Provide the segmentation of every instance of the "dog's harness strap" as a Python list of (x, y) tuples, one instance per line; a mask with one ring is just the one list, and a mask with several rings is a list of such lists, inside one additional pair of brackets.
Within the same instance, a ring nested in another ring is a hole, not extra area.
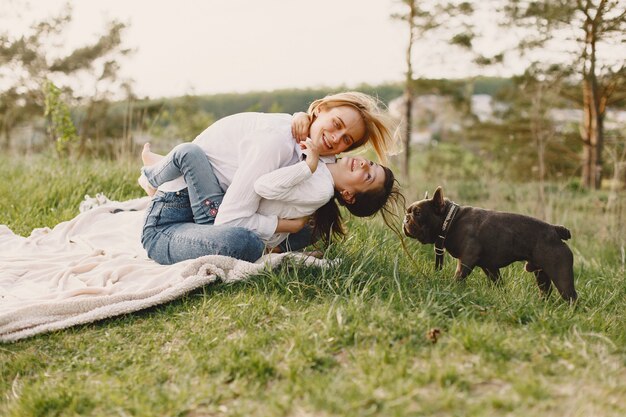
[(459, 205), (453, 202), (450, 202), (450, 206), (447, 213), (446, 217), (443, 223), (440, 235), (436, 238), (434, 249), (436, 257), (436, 269), (438, 270), (443, 267), (444, 255), (445, 251), (444, 246), (445, 239), (453, 221), (457, 213), (458, 213)]

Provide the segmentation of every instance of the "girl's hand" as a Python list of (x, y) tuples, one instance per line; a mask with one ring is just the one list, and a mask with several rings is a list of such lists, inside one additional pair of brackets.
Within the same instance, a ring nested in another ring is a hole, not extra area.
[(310, 169), (312, 173), (316, 170), (318, 165), (319, 159), (319, 155), (320, 151), (318, 147), (313, 143), (312, 139), (306, 137), (306, 140), (299, 143), (300, 146), (304, 155), (306, 155), (306, 162)]
[(307, 138), (309, 134), (309, 128), (311, 122), (308, 113), (302, 112), (298, 112), (294, 114), (291, 125), (292, 135), (296, 140), (298, 144), (299, 143)]
[(311, 138), (306, 138), (305, 140), (299, 143), (301, 149), (303, 154), (307, 155), (307, 160), (310, 158), (315, 159), (319, 159), (320, 151), (319, 147), (315, 144)]

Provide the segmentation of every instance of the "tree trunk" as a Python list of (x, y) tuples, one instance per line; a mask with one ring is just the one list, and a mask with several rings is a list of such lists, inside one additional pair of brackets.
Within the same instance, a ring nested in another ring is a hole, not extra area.
[(595, 80), (590, 76), (583, 81), (583, 111), (584, 115), (583, 128), (583, 158), (582, 181), (583, 186), (587, 188), (599, 189), (601, 185), (602, 175), (603, 124), (603, 119), (604, 115), (600, 108)]
[(598, 15), (593, 21), (589, 16), (585, 24), (585, 50), (583, 56), (585, 62), (582, 85), (583, 91), (583, 130), (582, 134), (583, 146), (583, 158), (582, 181), (583, 186), (587, 188), (600, 189), (602, 177), (603, 120), (605, 109), (602, 105), (596, 72), (596, 61), (597, 21)]
[(79, 148), (78, 153), (79, 157), (84, 157), (87, 152), (87, 142), (89, 131), (89, 127), (92, 121), (94, 109), (95, 104), (92, 98), (87, 107), (87, 112), (82, 124), (80, 133), (79, 138)]
[(545, 190), (545, 184), (546, 168), (545, 159), (546, 137), (546, 127), (544, 123), (543, 96), (543, 92), (541, 84), (533, 94), (531, 101), (532, 105), (530, 115), (530, 120), (531, 134), (534, 139), (537, 152), (538, 172), (538, 198), (539, 218), (545, 221), (547, 220)]
[(128, 156), (132, 156), (133, 152), (133, 138), (132, 134), (133, 114), (133, 104), (130, 98), (128, 100), (127, 115), (128, 121), (127, 123), (128, 127), (126, 131), (125, 141), (126, 147), (125, 151)]
[(9, 151), (11, 147), (11, 132), (13, 128), (13, 121), (9, 119), (11, 110), (7, 110), (3, 116), (2, 127), (2, 132), (1, 136), (3, 140), (2, 143), (2, 149)]
[(405, 113), (404, 146), (404, 151), (403, 174), (406, 181), (409, 182), (410, 162), (410, 158), (411, 152), (410, 145), (412, 126), (412, 110), (413, 96), (412, 92), (408, 86), (405, 91)]
[(405, 84), (405, 125), (403, 143), (404, 141), (404, 158), (402, 170), (405, 181), (410, 182), (409, 173), (410, 175), (411, 138), (412, 124), (413, 88), (413, 76), (411, 59), (413, 42), (415, 37), (415, 24), (416, 6), (413, 0), (408, 3), (410, 9), (408, 18), (409, 28), (409, 41), (406, 53), (406, 60), (407, 68)]
[(3, 129), (2, 136), (3, 139), (2, 144), (2, 149), (7, 151), (7, 153), (10, 149), (11, 145), (11, 138), (9, 129), (5, 126)]

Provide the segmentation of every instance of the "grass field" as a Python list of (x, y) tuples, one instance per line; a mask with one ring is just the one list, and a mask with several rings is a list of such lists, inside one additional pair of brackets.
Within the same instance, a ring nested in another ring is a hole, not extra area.
[[(579, 304), (572, 307), (561, 301), (555, 292), (548, 301), (540, 299), (533, 277), (518, 263), (503, 270), (503, 285), (495, 286), (477, 269), (463, 285), (451, 281), (455, 265), (447, 256), (444, 271), (435, 272), (432, 247), (406, 241), (416, 266), (403, 254), (398, 238), (378, 221), (349, 221), (350, 238), (328, 249), (328, 256), (343, 258), (341, 265), (330, 270), (284, 268), (264, 273), (244, 283), (208, 286), (171, 303), (132, 314), (0, 346), (0, 415), (8, 417), (49, 416), (493, 416), (626, 416), (626, 286), (624, 266), (624, 197), (607, 210), (607, 192), (582, 192), (566, 185), (552, 184), (547, 188), (546, 219), (571, 228)], [(84, 195), (103, 191), (109, 198), (120, 200), (142, 195), (135, 183), (138, 163), (88, 161), (59, 163), (55, 158), (40, 157), (27, 159), (0, 158), (0, 222), (27, 236), (35, 227), (50, 226), (73, 217)], [(486, 178), (471, 183), (430, 178), (418, 173), (405, 193), (409, 202), (441, 183), (449, 196), (459, 203), (537, 215), (536, 184), (513, 185)], [(439, 329), (437, 342), (427, 336)]]

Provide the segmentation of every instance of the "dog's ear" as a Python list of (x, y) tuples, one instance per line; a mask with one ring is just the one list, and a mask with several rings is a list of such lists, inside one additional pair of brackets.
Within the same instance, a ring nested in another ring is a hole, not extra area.
[(441, 213), (444, 211), (445, 207), (445, 203), (444, 198), (443, 191), (441, 186), (438, 186), (434, 194), (432, 199), (435, 204), (436, 210)]

